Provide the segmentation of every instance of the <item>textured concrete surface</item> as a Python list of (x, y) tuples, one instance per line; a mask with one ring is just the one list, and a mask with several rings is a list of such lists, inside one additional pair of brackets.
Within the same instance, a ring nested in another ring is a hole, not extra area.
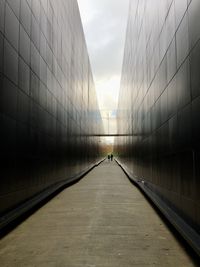
[(180, 244), (176, 239), (138, 189), (131, 184), (117, 164), (113, 163), (105, 162), (93, 170), (78, 183), (66, 189), (49, 202), (11, 232), (0, 241), (0, 266), (18, 266), (48, 266), (81, 267), (112, 267), (153, 266), (173, 266), (177, 267), (196, 266)]

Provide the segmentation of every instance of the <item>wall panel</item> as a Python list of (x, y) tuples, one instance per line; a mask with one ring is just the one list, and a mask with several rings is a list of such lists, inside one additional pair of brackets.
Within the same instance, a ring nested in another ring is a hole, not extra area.
[(102, 122), (98, 107), (92, 75), (77, 2), (73, 0), (0, 0), (0, 126), (0, 144), (1, 150), (0, 155), (1, 159), (0, 168), (0, 211), (2, 216), (26, 200), (42, 191), (59, 183), (76, 177), (93, 165), (100, 159), (100, 141), (98, 137), (92, 137), (92, 135), (102, 130)]
[(199, 189), (199, 155), (200, 133), (199, 123), (200, 119), (199, 106), (199, 66), (200, 42), (199, 19), (200, 5), (198, 0), (186, 1), (179, 0), (147, 1), (136, 0), (138, 1), (130, 1), (129, 17), (128, 22), (119, 101), (118, 120), (118, 132), (127, 134), (127, 137), (115, 138), (115, 150), (118, 155), (118, 159), (136, 181), (141, 181), (175, 211), (199, 234)]

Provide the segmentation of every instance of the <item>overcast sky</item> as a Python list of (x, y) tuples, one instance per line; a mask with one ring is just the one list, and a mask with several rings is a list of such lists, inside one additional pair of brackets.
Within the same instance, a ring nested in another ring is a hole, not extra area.
[[(98, 96), (100, 109), (111, 110), (116, 109), (117, 105), (120, 82), (125, 39), (125, 34), (128, 16), (128, 8), (129, 0), (78, 0), (79, 7), (87, 44), (91, 64), (95, 83)], [(104, 111), (102, 116), (106, 116)]]

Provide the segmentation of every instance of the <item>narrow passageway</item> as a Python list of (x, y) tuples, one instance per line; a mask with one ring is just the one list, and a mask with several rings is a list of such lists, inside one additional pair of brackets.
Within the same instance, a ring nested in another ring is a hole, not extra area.
[(190, 258), (157, 214), (138, 189), (133, 185), (129, 181), (118, 165), (114, 162), (110, 162), (106, 161), (86, 175), (81, 181), (68, 188), (63, 191), (1, 240), (0, 245), (0, 266), (55, 266), (78, 267), (118, 267), (141, 266), (194, 266)]

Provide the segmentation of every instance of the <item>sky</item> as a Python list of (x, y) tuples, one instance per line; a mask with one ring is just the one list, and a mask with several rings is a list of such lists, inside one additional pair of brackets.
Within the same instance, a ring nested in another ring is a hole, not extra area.
[[(83, 25), (90, 61), (91, 65), (100, 108), (105, 127), (105, 131), (111, 133), (116, 132), (116, 123), (113, 111), (117, 109), (118, 97), (120, 85), (121, 73), (124, 49), (125, 37), (128, 15), (128, 10), (129, 0), (78, 0), (79, 8)], [(109, 117), (109, 130), (108, 127), (108, 115)]]

